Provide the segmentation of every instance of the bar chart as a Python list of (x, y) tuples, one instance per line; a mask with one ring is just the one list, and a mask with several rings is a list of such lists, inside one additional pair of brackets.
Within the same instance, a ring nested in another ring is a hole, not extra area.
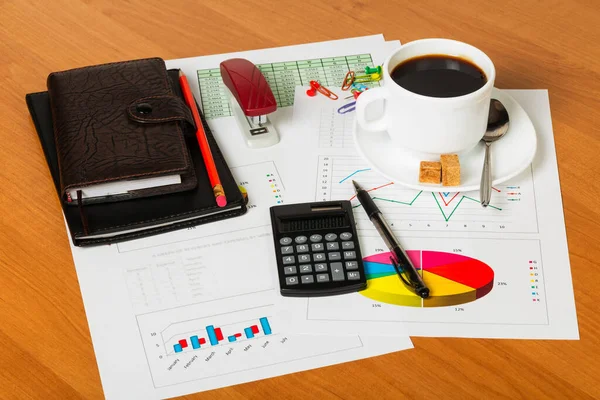
[(201, 302), (168, 308), (136, 315), (136, 319), (148, 366), (154, 385), (158, 388), (180, 383), (202, 380), (226, 375), (230, 376), (236, 372), (260, 369), (265, 366), (280, 365), (313, 357), (323, 357), (348, 349), (360, 349), (363, 345), (358, 336), (337, 337), (333, 344), (329, 337), (322, 341), (315, 341), (311, 335), (288, 335), (283, 332), (273, 304), (274, 291), (270, 290), (250, 294), (233, 296), (223, 299)]
[[(262, 336), (272, 335), (272, 332), (268, 317), (260, 317), (257, 323), (244, 328), (240, 332), (236, 332), (224, 337), (223, 329), (240, 323), (232, 324), (226, 327), (211, 325), (206, 326), (202, 333), (197, 333), (187, 337), (176, 339), (176, 343), (172, 344), (173, 352), (178, 353), (188, 350), (195, 350), (211, 346), (217, 346), (226, 343), (231, 343), (251, 339)], [(169, 337), (167, 341), (172, 340)]]

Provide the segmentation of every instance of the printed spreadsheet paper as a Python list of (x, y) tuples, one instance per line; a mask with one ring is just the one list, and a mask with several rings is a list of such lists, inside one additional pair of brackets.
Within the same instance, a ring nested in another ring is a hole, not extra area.
[[(367, 289), (359, 293), (326, 298), (284, 299), (280, 302), (281, 314), (298, 331), (314, 333), (340, 332), (391, 334), (401, 327), (407, 329), (410, 335), (502, 338), (575, 339), (579, 338), (548, 96), (546, 90), (507, 90), (530, 116), (537, 132), (538, 148), (533, 164), (517, 177), (495, 187), (489, 208), (479, 206), (479, 193), (425, 192), (408, 189), (387, 180), (372, 170), (358, 155), (354, 147), (352, 131), (355, 122), (354, 113), (340, 114), (336, 111), (344, 102), (333, 102), (323, 97), (309, 99), (299, 87), (296, 92), (294, 112), (298, 153), (303, 155), (293, 161), (304, 173), (287, 192), (288, 202), (319, 201), (346, 199), (352, 200), (368, 282)], [(367, 188), (431, 289), (431, 297), (424, 301), (403, 286), (390, 262), (387, 248), (355, 198), (352, 179)]]
[[(348, 71), (359, 71), (364, 70), (365, 66), (373, 66), (373, 61), (370, 53), (344, 56), (319, 58), (314, 59), (256, 64), (265, 77), (275, 97), (278, 107), (288, 107), (293, 105), (296, 86), (309, 86), (310, 80), (315, 80), (327, 87), (335, 87), (340, 86)], [(197, 71), (198, 82), (200, 91), (201, 103), (206, 118), (210, 119), (228, 116), (232, 116), (230, 97), (228, 90), (222, 80), (219, 68), (210, 68)], [(367, 83), (369, 87), (378, 83)]]
[[(109, 399), (148, 399), (172, 397), (412, 348), (410, 338), (400, 330), (396, 336), (380, 338), (362, 335), (301, 335), (289, 330), (276, 314), (275, 305), (279, 298), (277, 275), (268, 207), (286, 202), (286, 189), (295, 183), (285, 160), (292, 126), (292, 107), (282, 107), (275, 117), (282, 140), (278, 146), (260, 151), (249, 150), (231, 117), (213, 118), (209, 123), (237, 181), (249, 194), (248, 213), (241, 217), (117, 244), (72, 250), (105, 395)], [(269, 64), (283, 60), (320, 58), (359, 53), (370, 54), (378, 60), (399, 43), (385, 43), (380, 36), (234, 54)], [(217, 67), (219, 62), (235, 55), (218, 55), (191, 59), (166, 61), (169, 68), (183, 68), (189, 76), (198, 70)], [(192, 89), (198, 97), (199, 89), (196, 81), (191, 79)]]

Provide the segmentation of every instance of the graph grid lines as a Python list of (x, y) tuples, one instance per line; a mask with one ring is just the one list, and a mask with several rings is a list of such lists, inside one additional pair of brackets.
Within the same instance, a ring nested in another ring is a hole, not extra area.
[[(319, 161), (319, 168), (316, 200), (326, 201), (331, 200), (352, 200), (354, 208), (361, 208), (356, 199), (350, 180), (355, 180), (367, 189), (384, 214), (391, 223), (393, 229), (402, 230), (484, 231), (493, 232), (519, 232), (528, 233), (537, 231), (537, 216), (535, 212), (531, 176), (525, 178), (522, 183), (512, 183), (494, 187), (491, 204), (485, 209), (481, 207), (477, 192), (447, 192), (439, 191), (427, 193), (407, 188), (389, 181), (367, 166), (361, 158), (350, 156), (320, 156)], [(358, 213), (354, 216), (357, 221), (357, 228), (365, 234), (377, 234), (363, 213)]]

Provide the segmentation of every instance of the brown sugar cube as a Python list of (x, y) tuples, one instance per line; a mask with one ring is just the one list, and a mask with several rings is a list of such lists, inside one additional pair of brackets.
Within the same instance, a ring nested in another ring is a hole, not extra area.
[(420, 161), (419, 180), (420, 183), (426, 183), (439, 184), (441, 180), (442, 163), (435, 161), (436, 162), (426, 161)]
[(440, 155), (442, 170), (442, 182), (443, 186), (456, 186), (460, 185), (460, 164), (458, 156), (455, 154)]

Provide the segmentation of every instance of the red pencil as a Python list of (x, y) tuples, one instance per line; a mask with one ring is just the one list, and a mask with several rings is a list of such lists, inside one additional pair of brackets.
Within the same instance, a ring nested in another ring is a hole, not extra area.
[(179, 74), (179, 79), (184, 98), (191, 111), (197, 128), (196, 135), (209, 177), (209, 178), (218, 207), (223, 207), (227, 205), (227, 201), (225, 195), (216, 167), (212, 153), (202, 123), (193, 95), (186, 77), (180, 69)]

